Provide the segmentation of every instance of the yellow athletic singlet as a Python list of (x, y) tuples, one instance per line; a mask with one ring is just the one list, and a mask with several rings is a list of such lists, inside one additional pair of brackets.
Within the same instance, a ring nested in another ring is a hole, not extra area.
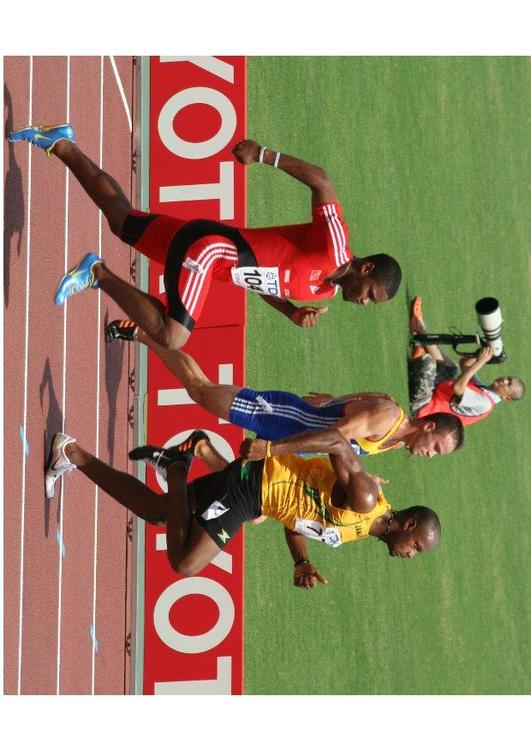
[(405, 417), (405, 414), (401, 407), (397, 404), (400, 410), (399, 416), (394, 424), (391, 428), (381, 439), (374, 441), (363, 438), (357, 438), (356, 441), (362, 450), (366, 453), (372, 455), (390, 450), (393, 446), (380, 449), (380, 446), (390, 439), (402, 423)]
[(336, 475), (327, 459), (318, 458), (307, 460), (291, 455), (265, 458), (262, 480), (262, 513), (277, 520), (286, 527), (313, 539), (324, 542), (334, 547), (346, 542), (367, 538), (372, 522), (392, 508), (381, 492), (375, 507), (370, 513), (364, 514), (333, 506), (331, 500), (332, 489), (337, 480)]

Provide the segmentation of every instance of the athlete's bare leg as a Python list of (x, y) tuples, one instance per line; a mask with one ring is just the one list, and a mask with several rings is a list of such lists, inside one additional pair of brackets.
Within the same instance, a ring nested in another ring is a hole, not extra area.
[(194, 402), (219, 418), (230, 421), (230, 414), (232, 403), (237, 394), (241, 390), (241, 386), (236, 386), (220, 384), (210, 381), (195, 360), (188, 354), (180, 350), (170, 351), (157, 344), (140, 326), (137, 333), (137, 341), (145, 344), (155, 352), (173, 374), (182, 382), (190, 397)]
[(185, 576), (195, 575), (217, 556), (219, 548), (216, 544), (193, 517), (188, 503), (187, 494), (186, 477), (187, 473), (184, 465), (176, 462), (169, 467), (167, 476), (168, 488), (167, 537), (167, 550), (169, 559), (173, 569)]
[(124, 311), (131, 318), (143, 329), (148, 332), (150, 337), (164, 350), (171, 349), (177, 349), (185, 344), (190, 335), (190, 331), (181, 324), (169, 316), (160, 301), (129, 284), (115, 274), (104, 264), (96, 264), (93, 268), (94, 275), (98, 281), (99, 287), (108, 294)]
[[(188, 340), (190, 333), (184, 326), (168, 316), (164, 307), (156, 298), (146, 294), (117, 276), (105, 264), (95, 264), (93, 271), (99, 286), (105, 292), (141, 327), (162, 347), (170, 349), (178, 349)], [(120, 238), (125, 219), (133, 207), (116, 181), (93, 162), (73, 142), (61, 140), (56, 143), (52, 152), (65, 164), (78, 180), (89, 196), (102, 211), (106, 217), (112, 232)]]
[(78, 180), (86, 192), (93, 201), (103, 212), (113, 233), (120, 237), (125, 219), (131, 210), (132, 205), (115, 179), (101, 169), (80, 150), (76, 144), (66, 140), (60, 140), (55, 145), (52, 152), (65, 164)]
[(129, 474), (117, 470), (101, 461), (84, 449), (76, 441), (65, 445), (65, 453), (71, 462), (92, 481), (109, 495), (126, 508), (141, 518), (151, 523), (158, 524), (166, 516), (168, 505), (168, 499), (166, 495), (161, 495), (152, 491), (137, 479)]
[(195, 447), (194, 455), (202, 460), (212, 472), (217, 472), (223, 470), (229, 463), (216, 449), (208, 439), (198, 440)]
[(168, 495), (160, 495), (152, 491), (133, 476), (116, 470), (98, 459), (74, 442), (65, 446), (65, 453), (71, 462), (92, 481), (131, 512), (149, 522), (159, 525), (163, 518), (167, 529), (168, 557), (173, 568), (183, 575), (194, 575), (204, 568), (219, 552), (219, 548), (193, 518), (187, 501), (186, 470), (182, 464), (176, 463), (168, 471)]

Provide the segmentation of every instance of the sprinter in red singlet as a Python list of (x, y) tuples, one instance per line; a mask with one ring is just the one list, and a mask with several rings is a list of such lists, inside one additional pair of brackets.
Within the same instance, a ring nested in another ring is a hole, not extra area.
[(200, 314), (213, 277), (256, 292), (298, 326), (311, 327), (328, 308), (323, 306), (296, 306), (289, 300), (318, 302), (329, 300), (341, 289), (343, 299), (361, 305), (384, 302), (395, 296), (401, 281), (400, 265), (391, 257), (383, 253), (355, 259), (348, 246), (348, 232), (334, 187), (324, 170), (300, 159), (268, 149), (251, 140), (240, 141), (233, 149), (234, 157), (245, 166), (257, 162), (283, 171), (308, 186), (312, 194), (312, 219), (310, 223), (257, 229), (238, 229), (219, 222), (199, 219), (187, 222), (167, 215), (149, 214), (134, 210), (116, 181), (96, 165), (76, 146), (73, 126), (67, 124), (55, 126), (31, 126), (11, 134), (9, 141), (27, 141), (58, 157), (74, 174), (87, 193), (104, 213), (114, 234), (149, 257), (164, 264), (167, 305), (133, 287), (112, 273), (101, 257), (91, 252), (63, 277), (55, 294), (55, 304), (63, 304), (68, 297), (89, 287), (104, 290), (146, 334), (165, 349), (178, 349), (185, 344)]

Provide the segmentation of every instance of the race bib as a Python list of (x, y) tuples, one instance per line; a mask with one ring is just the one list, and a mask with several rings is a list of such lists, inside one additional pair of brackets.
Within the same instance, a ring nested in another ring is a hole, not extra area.
[(295, 531), (309, 538), (323, 542), (329, 546), (336, 547), (342, 544), (342, 542), (339, 530), (335, 527), (326, 527), (317, 521), (313, 521), (297, 518), (295, 522)]
[(243, 267), (235, 267), (231, 268), (232, 280), (234, 284), (263, 295), (281, 297), (279, 275), (279, 269), (276, 267)]

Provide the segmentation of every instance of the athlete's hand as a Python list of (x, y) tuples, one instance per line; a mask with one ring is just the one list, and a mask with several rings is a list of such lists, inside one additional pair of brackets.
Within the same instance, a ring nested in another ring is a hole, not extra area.
[(295, 325), (302, 327), (314, 327), (317, 323), (320, 316), (328, 311), (328, 307), (303, 307), (297, 308), (290, 314), (290, 318)]
[(260, 146), (257, 142), (250, 140), (244, 140), (237, 143), (233, 148), (232, 152), (237, 161), (245, 165), (249, 165), (258, 161), (260, 152)]
[(389, 484), (389, 480), (375, 474), (369, 474), (379, 487), (383, 484)]
[(298, 587), (309, 589), (315, 587), (317, 580), (322, 584), (327, 584), (327, 581), (311, 563), (301, 563), (295, 567), (294, 574), (294, 585)]
[(302, 397), (304, 401), (312, 406), (316, 407), (320, 407), (325, 405), (335, 397), (331, 394), (326, 394), (314, 392), (310, 392), (310, 393)]
[(260, 460), (266, 458), (266, 440), (247, 438), (240, 444), (240, 456), (245, 459), (252, 461)]

